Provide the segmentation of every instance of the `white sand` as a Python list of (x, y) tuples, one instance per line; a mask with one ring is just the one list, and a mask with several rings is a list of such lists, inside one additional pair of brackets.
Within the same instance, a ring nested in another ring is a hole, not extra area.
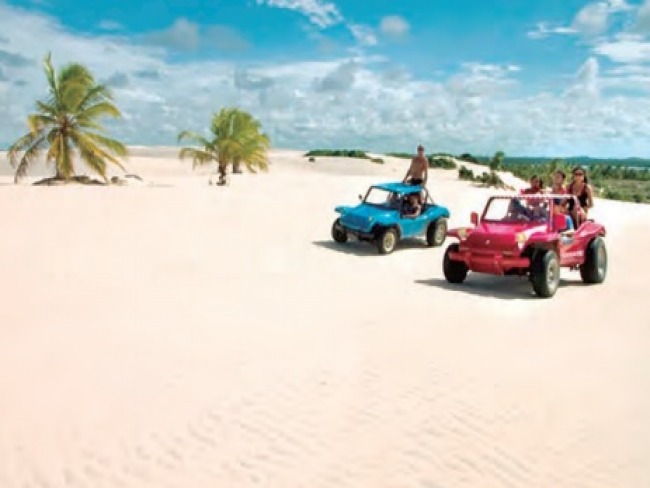
[[(463, 287), (448, 287), (440, 270), (444, 248), (431, 249), (410, 241), (388, 256), (379, 256), (371, 246), (354, 243), (342, 248), (331, 244), (330, 229), (336, 204), (353, 203), (371, 182), (403, 178), (407, 161), (388, 158), (387, 165), (323, 158), (308, 164), (299, 152), (274, 150), (269, 174), (233, 176), (230, 188), (207, 186), (207, 177), (177, 160), (173, 149), (140, 150), (129, 162), (130, 170), (145, 178), (145, 187), (48, 187), (14, 186), (3, 159), (0, 180), (0, 477), (0, 488), (204, 487), (543, 488), (647, 488), (650, 484), (650, 321), (647, 314), (650, 207), (598, 200), (592, 216), (608, 225), (609, 275), (603, 286), (583, 286), (577, 273), (564, 272), (558, 295), (548, 301), (531, 297), (526, 280), (471, 275)], [(481, 210), (487, 191), (457, 180), (457, 172), (438, 170), (431, 174), (433, 196), (452, 210), (451, 225), (468, 223), (470, 210)]]

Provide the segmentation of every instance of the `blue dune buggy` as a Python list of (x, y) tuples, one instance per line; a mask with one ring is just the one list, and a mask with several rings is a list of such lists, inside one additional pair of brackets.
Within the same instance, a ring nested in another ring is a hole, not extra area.
[[(401, 182), (372, 185), (368, 190), (365, 196), (359, 195), (360, 204), (356, 206), (336, 206), (335, 211), (341, 215), (334, 222), (331, 230), (334, 241), (343, 244), (352, 236), (359, 240), (376, 244), (379, 254), (389, 254), (394, 250), (400, 239), (418, 237), (424, 237), (428, 246), (440, 246), (445, 242), (447, 231), (447, 221), (450, 215), (447, 208), (434, 203), (424, 186), (406, 184)], [(409, 196), (414, 194), (422, 201), (422, 209), (416, 217), (409, 217), (406, 212)]]

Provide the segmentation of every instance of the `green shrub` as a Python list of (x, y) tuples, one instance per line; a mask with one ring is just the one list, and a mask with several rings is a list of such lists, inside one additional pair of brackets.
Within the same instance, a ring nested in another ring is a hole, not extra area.
[(431, 168), (453, 169), (457, 168), (455, 162), (448, 157), (441, 155), (433, 155), (428, 157), (428, 166)]
[(315, 150), (311, 150), (304, 155), (308, 157), (311, 156), (342, 157), (369, 159), (371, 158), (363, 151), (359, 150), (345, 150), (347, 149), (339, 150), (317, 149)]
[(381, 158), (373, 158), (372, 157), (371, 162), (378, 164), (384, 164), (384, 160)]
[(475, 177), (473, 171), (465, 166), (461, 166), (458, 172), (459, 174), (459, 179), (463, 180), (467, 180), (474, 181)]

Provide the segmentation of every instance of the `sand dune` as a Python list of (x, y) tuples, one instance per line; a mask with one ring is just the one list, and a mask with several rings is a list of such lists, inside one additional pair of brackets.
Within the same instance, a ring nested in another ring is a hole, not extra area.
[[(145, 187), (36, 187), (12, 184), (9, 168), (0, 169), (0, 206), (3, 210), (0, 269), (0, 488), (119, 487), (395, 487), (646, 488), (650, 483), (647, 459), (650, 451), (650, 330), (643, 300), (647, 297), (650, 206), (596, 200), (593, 217), (607, 224), (610, 267), (607, 280), (602, 286), (584, 287), (577, 273), (564, 273), (561, 288), (551, 301), (532, 298), (526, 280), (473, 276), (461, 287), (448, 286), (441, 273), (443, 248), (430, 249), (413, 240), (386, 257), (365, 244), (333, 245), (329, 234), (335, 204), (354, 203), (370, 182), (402, 178), (407, 162), (388, 157), (384, 165), (326, 157), (309, 164), (300, 151), (274, 150), (269, 174), (233, 175), (230, 187), (207, 186), (207, 174), (178, 161), (174, 149), (139, 149), (129, 162), (129, 170), (143, 176)], [(468, 223), (470, 211), (480, 209), (488, 192), (457, 180), (457, 171), (435, 170), (429, 186), (435, 198), (452, 209), (451, 225)]]

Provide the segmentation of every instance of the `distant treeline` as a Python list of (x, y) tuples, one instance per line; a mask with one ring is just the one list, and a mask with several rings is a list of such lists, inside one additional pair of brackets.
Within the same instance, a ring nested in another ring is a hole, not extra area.
[[(459, 159), (476, 164), (487, 166), (492, 170), (499, 170), (508, 171), (517, 177), (527, 181), (533, 176), (538, 176), (542, 178), (546, 185), (550, 185), (551, 175), (557, 170), (562, 170), (570, 180), (573, 167), (582, 166), (587, 170), (589, 181), (601, 198), (641, 203), (650, 202), (650, 160), (635, 158), (614, 160), (596, 159), (585, 157), (577, 157), (564, 159), (522, 158), (508, 158), (501, 152), (497, 152), (493, 158), (475, 157), (469, 154), (462, 154)], [(469, 171), (464, 171), (458, 175), (463, 179), (469, 179)]]
[[(380, 158), (372, 159), (365, 151), (359, 150), (352, 150), (342, 149), (338, 150), (322, 149), (311, 150), (305, 154), (305, 157), (313, 158), (318, 157), (343, 157), (369, 159), (378, 163), (384, 163)], [(438, 153), (426, 156), (429, 162), (429, 167), (434, 168), (451, 169), (455, 169), (456, 165), (452, 159), (454, 155)], [(409, 159), (413, 157), (413, 154), (403, 153), (388, 153), (385, 155), (400, 158)]]
[[(608, 159), (610, 158), (593, 158), (585, 156), (581, 156), (564, 158), (522, 157), (504, 156), (503, 161), (503, 166), (515, 166), (525, 164), (529, 164), (534, 165), (539, 164), (543, 164), (555, 159), (563, 161), (567, 164), (573, 166), (583, 166), (587, 167), (596, 166), (609, 166), (622, 167), (634, 169), (642, 169), (650, 170), (650, 159), (638, 158)], [(461, 160), (478, 164), (487, 165), (494, 158), (486, 156), (474, 156), (467, 153), (455, 157)]]

